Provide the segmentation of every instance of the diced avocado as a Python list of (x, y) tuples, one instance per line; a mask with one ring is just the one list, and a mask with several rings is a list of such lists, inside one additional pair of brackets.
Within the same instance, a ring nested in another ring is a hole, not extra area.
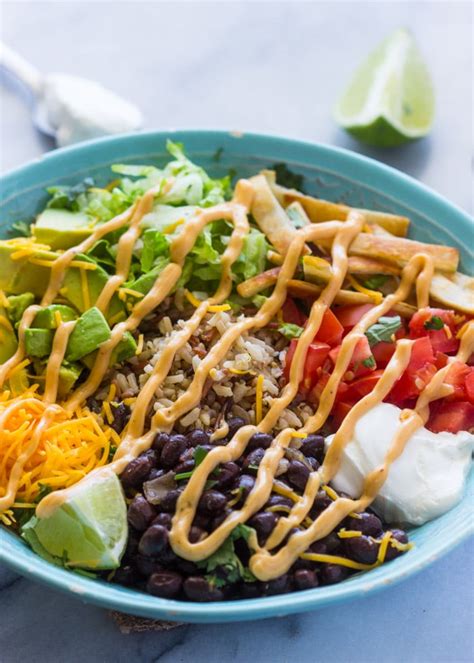
[(71, 390), (77, 380), (81, 376), (82, 368), (81, 364), (65, 362), (61, 365), (59, 372), (58, 389), (58, 396), (61, 398), (65, 398)]
[(16, 351), (18, 344), (17, 337), (10, 325), (5, 308), (0, 307), (0, 364), (6, 362)]
[(51, 353), (54, 332), (50, 330), (37, 328), (29, 328), (25, 330), (25, 349), (27, 354), (32, 357), (37, 357), (41, 358), (47, 356)]
[(0, 241), (0, 289), (17, 296), (28, 292), (38, 296), (43, 295), (47, 287), (51, 270), (47, 267), (33, 264), (29, 262), (26, 257), (14, 260), (10, 257), (22, 247), (8, 241)]
[(13, 295), (8, 297), (9, 306), (8, 309), (8, 316), (10, 320), (14, 325), (20, 322), (24, 312), (29, 306), (33, 304), (35, 300), (35, 296), (30, 292), (26, 292), (19, 295)]
[(38, 242), (49, 245), (53, 250), (60, 249), (67, 249), (76, 245), (91, 235), (93, 231), (91, 220), (87, 215), (80, 212), (72, 212), (67, 210), (50, 208), (43, 211), (37, 218), (36, 222), (32, 227), (32, 234)]
[(160, 257), (156, 262), (156, 265), (148, 272), (144, 274), (137, 279), (126, 284), (127, 287), (143, 294), (147, 294), (153, 286), (156, 280), (163, 270), (169, 263), (168, 259), (164, 257)]
[[(132, 357), (136, 354), (137, 346), (136, 342), (132, 335), (127, 331), (119, 343), (112, 352), (109, 366), (111, 367)], [(92, 369), (96, 359), (97, 351), (81, 358), (81, 360), (87, 368)]]
[(75, 361), (86, 355), (98, 349), (100, 345), (110, 339), (111, 333), (109, 326), (105, 318), (101, 312), (97, 307), (93, 307), (82, 314), (75, 326), (69, 339), (66, 355), (67, 361)]
[[(79, 269), (71, 268), (66, 273), (61, 291), (62, 295), (66, 299), (77, 309), (81, 312), (85, 312), (89, 307), (94, 305), (110, 277), (108, 273), (87, 256), (79, 254), (76, 259), (85, 262), (93, 263), (97, 267), (93, 270), (88, 270), (84, 272), (87, 280), (87, 295), (90, 302), (84, 300), (83, 278), (80, 273)], [(116, 323), (118, 320), (118, 316), (122, 313), (121, 319), (126, 319), (125, 307), (117, 295), (114, 295), (107, 310), (107, 320), (113, 319)]]
[(75, 310), (68, 306), (58, 304), (54, 304), (46, 307), (37, 313), (33, 322), (33, 327), (45, 329), (57, 329), (56, 318), (56, 313), (59, 313), (63, 322), (73, 321), (73, 320), (77, 319), (78, 315)]

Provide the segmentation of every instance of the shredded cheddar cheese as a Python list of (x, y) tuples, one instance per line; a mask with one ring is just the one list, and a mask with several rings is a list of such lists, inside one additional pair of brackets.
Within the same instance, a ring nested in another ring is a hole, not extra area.
[(357, 291), (370, 297), (373, 301), (375, 305), (380, 304), (383, 300), (383, 296), (381, 292), (373, 290), (366, 288), (359, 283), (352, 275), (348, 274), (347, 278), (352, 287)]
[[(67, 487), (77, 482), (95, 468), (104, 465), (108, 462), (111, 436), (109, 427), (102, 430), (92, 413), (85, 409), (80, 408), (72, 417), (59, 405), (51, 423), (43, 432), (33, 453), (24, 462), (12, 505), (15, 508), (26, 508), (34, 503), (45, 485), (55, 490)], [(21, 393), (20, 397), (12, 397), (9, 391), (4, 391), (0, 398), (0, 418), (2, 418), (2, 434), (0, 438), (0, 498), (7, 496), (9, 479), (13, 467), (30, 442), (45, 410), (45, 404), (36, 395), (37, 385)], [(3, 520), (9, 517), (6, 509), (3, 513)]]

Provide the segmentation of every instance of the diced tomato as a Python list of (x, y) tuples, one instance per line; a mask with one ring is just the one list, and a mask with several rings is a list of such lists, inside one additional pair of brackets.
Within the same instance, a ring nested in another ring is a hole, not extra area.
[(337, 307), (335, 310), (335, 314), (340, 323), (344, 328), (345, 331), (347, 331), (356, 325), (365, 314), (375, 306), (371, 304), (364, 304), (362, 305), (350, 305)]
[(347, 383), (347, 390), (344, 395), (344, 399), (349, 402), (356, 402), (368, 394), (372, 392), (379, 380), (384, 370), (375, 370), (370, 374), (366, 375), (351, 382)]
[[(434, 351), (450, 354), (457, 352), (459, 345), (459, 341), (456, 337), (456, 325), (453, 311), (435, 308), (427, 307), (416, 312), (411, 319), (409, 324), (410, 338), (414, 339), (426, 336), (429, 337)], [(445, 327), (441, 329), (429, 329), (424, 325), (428, 324), (434, 319), (438, 318), (444, 323)]]
[[(367, 337), (363, 336), (356, 344), (351, 360), (348, 367), (348, 371), (352, 371), (355, 378), (371, 372), (376, 369), (376, 365)], [(335, 365), (341, 346), (338, 346), (332, 349), (329, 356)]]
[(395, 343), (387, 342), (383, 342), (376, 343), (372, 348), (372, 352), (378, 367), (381, 368), (385, 368), (390, 360), (395, 351)]
[(438, 370), (446, 366), (448, 360), (448, 356), (445, 354), (441, 352), (436, 352), (435, 359), (435, 363)]
[(332, 412), (333, 418), (333, 425), (335, 432), (339, 428), (342, 422), (351, 409), (352, 408), (352, 404), (340, 401), (335, 404)]
[(467, 398), (473, 405), (474, 403), (474, 367), (466, 377), (465, 381), (465, 385)]
[(455, 402), (443, 400), (440, 404), (435, 406), (426, 427), (435, 433), (445, 431), (455, 433), (463, 430), (468, 431), (474, 429), (474, 405), (468, 402)]
[(320, 327), (314, 340), (329, 344), (332, 347), (339, 345), (341, 343), (344, 329), (340, 322), (331, 310), (327, 309), (324, 313)]
[(283, 305), (282, 310), (282, 317), (284, 322), (289, 323), (295, 324), (299, 326), (304, 326), (306, 322), (307, 318), (294, 301), (294, 300), (289, 297), (287, 297)]
[[(300, 393), (307, 394), (314, 386), (318, 379), (320, 371), (318, 370), (324, 363), (329, 354), (330, 348), (328, 344), (315, 341), (309, 345), (306, 357), (303, 373), (303, 378), (300, 384), (299, 389)], [(287, 381), (289, 381), (291, 364), (296, 350), (297, 343), (297, 339), (293, 339), (290, 343), (285, 360), (284, 375)]]
[(432, 376), (436, 373), (435, 358), (429, 337), (423, 337), (415, 341), (413, 345), (410, 361), (404, 373), (395, 384), (390, 393), (387, 400), (398, 405), (403, 404), (408, 400), (417, 396), (430, 380)]
[[(331, 374), (323, 369), (320, 374), (316, 383), (311, 390), (310, 394), (307, 396), (308, 400), (314, 403), (319, 403), (322, 393), (328, 382)], [(347, 384), (343, 382), (340, 382), (337, 388), (337, 391), (335, 399), (335, 403), (339, 402), (346, 401), (346, 395), (348, 388)]]

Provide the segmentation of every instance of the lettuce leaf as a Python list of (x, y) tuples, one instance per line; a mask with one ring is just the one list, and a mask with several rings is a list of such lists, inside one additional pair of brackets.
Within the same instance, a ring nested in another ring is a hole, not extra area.
[(269, 248), (265, 235), (255, 228), (252, 228), (244, 241), (244, 245), (240, 256), (234, 264), (232, 270), (237, 282), (243, 281), (253, 277), (265, 270), (267, 253)]

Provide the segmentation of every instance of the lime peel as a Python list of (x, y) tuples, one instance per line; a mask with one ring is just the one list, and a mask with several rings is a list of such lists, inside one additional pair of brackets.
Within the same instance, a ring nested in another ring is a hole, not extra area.
[(434, 98), (433, 89), (429, 73), (412, 35), (406, 29), (398, 29), (382, 42), (367, 58), (356, 71), (352, 80), (335, 109), (335, 118), (342, 127), (357, 138), (366, 143), (381, 147), (395, 146), (426, 135), (430, 131), (434, 116)]
[(105, 469), (90, 475), (69, 490), (67, 500), (56, 507), (48, 517), (33, 516), (22, 529), (22, 535), (36, 553), (49, 561), (71, 568), (80, 568), (100, 570), (117, 568), (126, 545), (128, 532), (126, 503), (119, 479), (111, 470)]

